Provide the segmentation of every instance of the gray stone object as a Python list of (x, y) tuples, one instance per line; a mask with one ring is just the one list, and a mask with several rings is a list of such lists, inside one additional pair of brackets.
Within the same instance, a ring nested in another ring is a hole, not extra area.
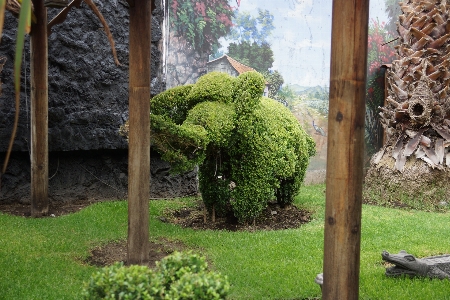
[(319, 285), (322, 291), (323, 283), (323, 273), (319, 273), (315, 278), (315, 280), (314, 278), (315, 283)]
[(404, 250), (402, 250), (397, 254), (391, 254), (386, 251), (382, 251), (382, 260), (395, 265), (386, 269), (386, 276), (395, 277), (405, 275), (412, 277), (424, 277), (444, 279), (445, 278), (450, 278), (450, 254), (436, 256), (432, 256), (419, 259), (408, 253)]

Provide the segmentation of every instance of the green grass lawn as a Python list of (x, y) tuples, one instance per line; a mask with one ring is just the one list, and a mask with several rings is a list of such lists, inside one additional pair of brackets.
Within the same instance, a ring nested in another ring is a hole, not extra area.
[[(298, 299), (320, 297), (320, 288), (314, 281), (315, 275), (322, 273), (325, 185), (303, 187), (295, 202), (298, 206), (314, 211), (314, 220), (298, 229), (278, 231), (240, 232), (208, 231), (195, 231), (160, 222), (157, 218), (167, 207), (179, 207), (193, 204), (195, 200), (191, 198), (150, 202), (150, 233), (152, 241), (161, 237), (182, 241), (196, 252), (206, 255), (213, 268), (228, 276), (231, 284), (230, 299)], [(79, 299), (83, 284), (97, 268), (82, 263), (91, 248), (115, 240), (125, 239), (127, 232), (127, 202), (115, 201), (95, 204), (77, 213), (56, 218), (30, 219), (0, 214), (0, 299)], [(450, 253), (450, 219), (447, 213), (436, 213), (404, 210), (364, 205), (363, 210), (361, 252), (360, 299), (450, 299), (450, 280), (438, 280), (400, 278), (396, 279), (385, 277), (381, 256), (382, 249), (394, 253), (403, 249), (419, 257)]]

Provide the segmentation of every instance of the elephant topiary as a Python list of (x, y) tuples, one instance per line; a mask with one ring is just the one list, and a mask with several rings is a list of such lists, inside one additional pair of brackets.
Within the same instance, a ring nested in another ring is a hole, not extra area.
[(202, 76), (196, 84), (172, 88), (151, 99), (151, 115), (152, 143), (163, 159), (171, 163), (175, 172), (188, 171), (198, 164), (199, 170), (199, 186), (205, 206), (208, 210), (223, 215), (231, 211), (241, 222), (248, 222), (259, 216), (269, 202), (275, 199), (282, 206), (292, 203), (302, 184), (310, 156), (315, 155), (315, 142), (304, 130), (289, 110), (277, 101), (261, 96), (266, 82), (261, 74), (251, 71), (234, 78), (225, 73), (213, 72)]

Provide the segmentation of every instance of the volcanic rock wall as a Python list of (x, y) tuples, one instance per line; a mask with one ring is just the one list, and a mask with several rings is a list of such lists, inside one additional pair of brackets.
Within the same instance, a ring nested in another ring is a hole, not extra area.
[[(49, 114), (48, 118), (49, 130), (49, 196), (55, 200), (83, 199), (92, 197), (99, 199), (125, 197), (127, 188), (127, 141), (117, 133), (119, 128), (128, 118), (128, 33), (129, 27), (128, 4), (123, 0), (102, 1), (96, 0), (96, 4), (108, 23), (115, 41), (118, 56), (121, 66), (115, 66), (109, 43), (101, 23), (83, 1), (80, 8), (73, 8), (69, 13), (64, 23), (53, 26), (49, 39)], [(18, 201), (25, 202), (29, 201), (30, 164), (29, 155), (30, 141), (29, 44), (27, 39), (24, 55), (21, 90), (21, 106), (19, 126), (9, 168), (3, 176), (0, 201)], [(8, 144), (14, 118), (14, 102), (13, 67), (17, 19), (7, 12), (5, 20), (4, 32), (0, 45), (0, 55), (5, 56), (7, 60), (1, 74), (2, 92), (0, 99), (0, 156), (2, 164)], [(151, 197), (170, 197), (196, 193), (197, 189), (195, 172), (186, 173), (182, 176), (172, 176), (168, 175), (169, 165), (161, 161), (156, 153), (151, 153)], [(160, 1), (154, 1), (155, 6), (152, 12), (151, 94), (155, 95), (166, 88), (161, 71), (162, 26), (164, 14)], [(58, 13), (58, 9), (48, 9), (49, 20)]]

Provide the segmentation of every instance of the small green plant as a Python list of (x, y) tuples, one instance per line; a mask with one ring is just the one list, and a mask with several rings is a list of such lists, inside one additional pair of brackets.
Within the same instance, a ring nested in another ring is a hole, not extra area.
[(173, 283), (170, 290), (167, 294), (167, 299), (183, 299), (202, 300), (225, 299), (226, 296), (230, 287), (228, 283), (220, 274), (212, 272), (203, 272), (197, 273), (186, 273), (177, 281)]
[(205, 258), (195, 254), (190, 253), (192, 252), (184, 253), (175, 251), (173, 254), (164, 258), (159, 262), (157, 264), (156, 271), (159, 275), (164, 286), (168, 289), (170, 288), (171, 284), (177, 281), (187, 273), (197, 273), (205, 271), (207, 268), (207, 264)]
[(83, 298), (88, 300), (107, 299), (142, 299), (142, 300), (153, 299), (225, 299), (230, 287), (227, 277), (215, 272), (207, 272), (207, 263), (205, 258), (191, 252), (184, 253), (180, 252), (175, 252), (158, 262), (154, 271), (145, 266), (140, 266), (134, 265), (127, 267), (120, 263), (107, 267), (93, 274), (90, 279), (86, 284), (82, 294)]
[(172, 255), (168, 256), (157, 263), (156, 271), (159, 275), (166, 290), (166, 299), (219, 299), (224, 299), (228, 293), (230, 287), (227, 278), (218, 273), (206, 271), (208, 266), (205, 257), (190, 253), (174, 252)]
[(117, 263), (111, 266), (107, 267), (93, 274), (89, 281), (87, 283), (82, 293), (83, 298), (91, 300), (100, 299), (162, 299), (164, 288), (159, 277), (157, 277), (154, 272), (147, 267), (143, 266), (134, 265), (126, 267), (121, 263)]

